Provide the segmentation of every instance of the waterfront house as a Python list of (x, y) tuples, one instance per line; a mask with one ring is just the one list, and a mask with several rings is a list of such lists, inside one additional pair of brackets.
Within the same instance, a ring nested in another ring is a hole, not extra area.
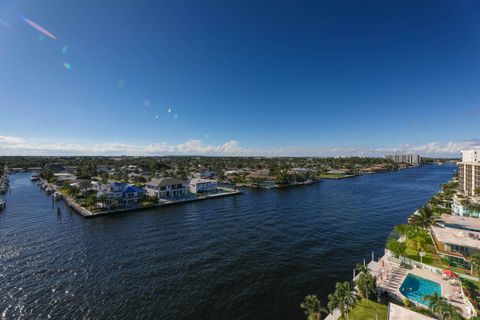
[(141, 203), (146, 195), (145, 190), (134, 185), (129, 185), (125, 183), (117, 182), (110, 183), (100, 186), (100, 190), (97, 194), (98, 202), (101, 207), (122, 206), (127, 206), (137, 205)]
[(132, 205), (136, 205), (140, 203), (145, 198), (146, 194), (145, 190), (134, 185), (129, 185), (122, 193), (123, 203), (127, 206)]
[(203, 179), (211, 179), (215, 177), (216, 177), (216, 172), (211, 170), (202, 170), (200, 173), (200, 178)]
[(163, 178), (153, 179), (145, 184), (145, 187), (149, 195), (162, 199), (176, 197), (183, 197), (186, 193), (186, 188), (182, 180), (170, 177)]
[(190, 192), (193, 193), (207, 193), (214, 192), (216, 191), (218, 186), (217, 181), (213, 180), (205, 179), (193, 178), (188, 181), (188, 187)]

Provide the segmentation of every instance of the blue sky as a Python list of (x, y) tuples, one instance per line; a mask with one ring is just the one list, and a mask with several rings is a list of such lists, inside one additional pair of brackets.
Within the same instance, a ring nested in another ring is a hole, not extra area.
[[(0, 154), (204, 154), (331, 155), (340, 154), (379, 155), (386, 152), (417, 152), (435, 154), (455, 154), (462, 148), (478, 145), (480, 127), (480, 3), (475, 1), (118, 1), (2, 0), (0, 7)], [(33, 21), (57, 37), (53, 40), (26, 23), (23, 17)]]

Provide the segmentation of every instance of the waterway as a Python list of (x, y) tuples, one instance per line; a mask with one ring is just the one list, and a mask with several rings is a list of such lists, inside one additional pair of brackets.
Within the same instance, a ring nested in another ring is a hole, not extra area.
[(54, 203), (51, 198), (30, 181), (28, 173), (10, 175), (11, 185), (7, 194), (0, 197), (7, 201), (7, 209), (0, 212), (0, 319), (305, 319), (299, 305), (305, 295), (316, 292), (324, 303), (337, 282), (351, 279), (354, 265), (371, 256), (371, 252), (381, 253), (386, 239), (395, 224), (403, 223), (412, 212), (427, 201), (453, 175), (454, 165), (430, 165), (395, 172), (367, 175), (341, 180), (325, 180), (317, 184), (280, 189), (246, 191), (244, 195), (86, 219), (68, 209), (61, 201)]

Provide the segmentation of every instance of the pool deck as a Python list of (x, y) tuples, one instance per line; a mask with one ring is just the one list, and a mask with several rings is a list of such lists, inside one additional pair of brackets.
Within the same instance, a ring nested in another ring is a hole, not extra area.
[[(428, 270), (416, 267), (410, 270), (408, 269), (400, 268), (400, 263), (397, 259), (386, 254), (378, 261), (371, 261), (368, 266), (371, 273), (377, 277), (377, 286), (388, 293), (390, 297), (400, 302), (406, 297), (400, 292), (400, 288), (407, 275), (411, 274), (440, 284), (442, 296), (446, 298), (453, 305), (457, 307), (462, 315), (467, 318), (471, 317), (468, 305), (464, 300), (464, 293), (458, 280), (445, 279), (442, 275)], [(418, 307), (428, 308), (426, 306), (411, 300), (410, 301)]]

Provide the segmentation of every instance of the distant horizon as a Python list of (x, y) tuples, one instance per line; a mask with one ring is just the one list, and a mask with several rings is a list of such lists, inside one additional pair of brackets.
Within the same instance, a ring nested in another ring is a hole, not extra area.
[(229, 141), (219, 145), (212, 145), (199, 140), (189, 140), (182, 144), (174, 145), (164, 142), (141, 145), (118, 143), (86, 144), (56, 143), (38, 139), (25, 139), (17, 137), (0, 136), (0, 156), (215, 156), (274, 157), (382, 157), (388, 154), (417, 154), (424, 157), (445, 158), (460, 158), (462, 150), (475, 149), (480, 149), (480, 140), (474, 139), (456, 142), (449, 142), (444, 144), (436, 142), (429, 143), (422, 145), (405, 144), (392, 147), (380, 147), (358, 146), (302, 147), (287, 146), (283, 147), (245, 148), (237, 141)]

